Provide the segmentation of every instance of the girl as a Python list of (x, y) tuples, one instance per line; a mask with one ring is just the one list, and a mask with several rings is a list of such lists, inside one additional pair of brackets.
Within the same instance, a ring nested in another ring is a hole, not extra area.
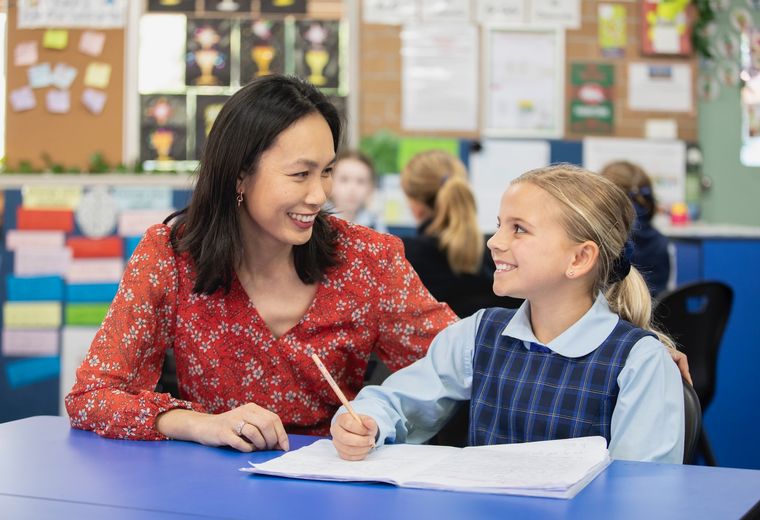
[(454, 410), (458, 401), (471, 400), (469, 444), (476, 445), (533, 441), (593, 435), (605, 436), (612, 458), (680, 463), (683, 455), (684, 418), (682, 385), (678, 370), (670, 359), (671, 340), (650, 328), (651, 299), (642, 277), (629, 263), (631, 247), (627, 240), (636, 215), (625, 193), (603, 177), (570, 165), (558, 165), (528, 172), (513, 182), (502, 197), (496, 234), (487, 242), (498, 268), (494, 278), (494, 293), (526, 298), (518, 311), (499, 308), (484, 309), (440, 332), (423, 359), (390, 377), (381, 387), (365, 387), (352, 405), (363, 417), (360, 425), (340, 410), (330, 430), (341, 458), (356, 460), (364, 458), (374, 442), (424, 442), (438, 430)]
[(469, 316), (479, 309), (492, 306), (516, 308), (521, 304), (519, 300), (497, 297), (491, 289), (495, 267), (492, 259), (485, 246), (485, 238), (478, 227), (475, 199), (468, 182), (466, 167), (460, 159), (443, 150), (428, 150), (415, 155), (401, 171), (401, 185), (412, 213), (418, 224), (417, 235), (402, 238), (407, 258), (419, 275), (423, 283), (437, 300), (448, 304), (459, 317)]
[(339, 154), (333, 169), (333, 185), (330, 199), (336, 216), (348, 221), (381, 231), (384, 230), (376, 214), (370, 208), (376, 185), (376, 175), (373, 164), (368, 157), (357, 151), (349, 151)]

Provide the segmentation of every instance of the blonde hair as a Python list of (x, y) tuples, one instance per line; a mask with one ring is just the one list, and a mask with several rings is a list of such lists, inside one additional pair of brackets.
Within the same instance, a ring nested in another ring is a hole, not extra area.
[(626, 161), (616, 161), (606, 165), (600, 173), (619, 187), (629, 195), (633, 201), (644, 209), (646, 213), (646, 218), (650, 219), (654, 216), (656, 209), (656, 200), (653, 193), (653, 188), (651, 179), (641, 167), (633, 163)]
[(530, 171), (515, 179), (513, 183), (530, 183), (547, 192), (559, 202), (563, 225), (570, 239), (578, 243), (592, 241), (600, 248), (595, 279), (591, 288), (592, 297), (603, 290), (613, 312), (638, 327), (653, 332), (668, 349), (675, 350), (674, 341), (652, 325), (652, 302), (649, 290), (643, 278), (636, 268), (631, 265), (630, 272), (622, 280), (610, 282), (616, 260), (622, 255), (636, 217), (634, 209), (626, 193), (605, 177), (570, 164), (559, 164)]
[(478, 228), (475, 199), (468, 183), (466, 167), (459, 159), (446, 152), (438, 150), (430, 150), (415, 155), (408, 163), (401, 173), (401, 186), (408, 197), (424, 204), (432, 210), (432, 220), (425, 233), (438, 238), (441, 249), (446, 252), (448, 264), (455, 273), (465, 273), (474, 274), (480, 269), (484, 248), (483, 236)]

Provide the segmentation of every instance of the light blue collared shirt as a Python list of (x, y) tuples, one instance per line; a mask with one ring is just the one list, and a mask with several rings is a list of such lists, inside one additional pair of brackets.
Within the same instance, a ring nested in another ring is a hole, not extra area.
[[(387, 442), (423, 443), (439, 431), (455, 411), (458, 401), (470, 399), (473, 374), (474, 344), (483, 309), (473, 315), (449, 326), (437, 335), (425, 357), (392, 375), (380, 386), (366, 386), (351, 404), (357, 412), (374, 418), (379, 428), (378, 445)], [(619, 394), (611, 420), (610, 456), (615, 459), (679, 463), (683, 461), (684, 438), (684, 399), (680, 373), (664, 345), (654, 337), (646, 336), (634, 345), (617, 379)], [(615, 328), (619, 317), (610, 310), (605, 297), (600, 293), (589, 311), (559, 336), (544, 346), (565, 357), (574, 358), (586, 355), (599, 347)], [(501, 334), (523, 341), (527, 350), (531, 343), (543, 344), (534, 336), (530, 323), (530, 305), (525, 301)], [(335, 415), (346, 412), (342, 407)]]

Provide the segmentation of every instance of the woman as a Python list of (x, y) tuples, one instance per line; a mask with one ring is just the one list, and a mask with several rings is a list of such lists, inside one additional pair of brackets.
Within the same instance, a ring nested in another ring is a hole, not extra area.
[[(350, 398), (359, 391), (370, 353), (375, 351), (394, 371), (423, 356), (434, 335), (456, 317), (446, 306), (435, 301), (406, 262), (398, 240), (326, 215), (321, 210), (330, 192), (332, 169), (342, 134), (337, 111), (316, 88), (298, 79), (273, 75), (257, 79), (240, 90), (224, 105), (209, 134), (190, 206), (147, 231), (127, 267), (117, 295), (80, 369), (66, 404), (72, 426), (110, 437), (141, 439), (179, 439), (243, 450), (288, 448), (286, 433), (326, 434), (339, 402), (309, 357), (316, 352)], [(181, 399), (154, 392), (166, 350), (174, 348)]]
[(401, 173), (401, 186), (405, 193), (412, 213), (419, 225), (416, 236), (403, 239), (407, 258), (419, 275), (423, 283), (437, 300), (447, 303), (460, 318), (466, 317), (480, 309), (493, 306), (518, 307), (520, 300), (495, 296), (492, 289), (495, 267), (492, 259), (485, 246), (485, 238), (479, 230), (474, 196), (468, 183), (466, 167), (459, 159), (444, 151), (432, 150), (419, 153), (410, 160)]

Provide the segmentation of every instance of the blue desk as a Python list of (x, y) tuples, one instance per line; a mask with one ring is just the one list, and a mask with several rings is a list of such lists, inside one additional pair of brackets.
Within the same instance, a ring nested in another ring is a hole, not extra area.
[[(697, 518), (739, 518), (753, 507), (760, 508), (760, 471), (723, 468), (635, 463), (616, 461), (573, 500), (563, 500), (402, 489), (382, 484), (314, 482), (249, 475), (236, 471), (250, 460), (263, 461), (278, 455), (274, 452), (247, 454), (178, 441), (156, 442), (122, 441), (101, 438), (92, 433), (70, 429), (65, 418), (41, 416), (0, 424), (0, 511), (14, 511), (13, 517), (46, 517), (57, 511), (60, 517), (169, 518), (180, 515), (221, 518), (308, 519), (357, 517), (363, 520), (409, 518), (570, 518), (586, 519)], [(293, 448), (313, 442), (314, 437), (290, 436)]]

